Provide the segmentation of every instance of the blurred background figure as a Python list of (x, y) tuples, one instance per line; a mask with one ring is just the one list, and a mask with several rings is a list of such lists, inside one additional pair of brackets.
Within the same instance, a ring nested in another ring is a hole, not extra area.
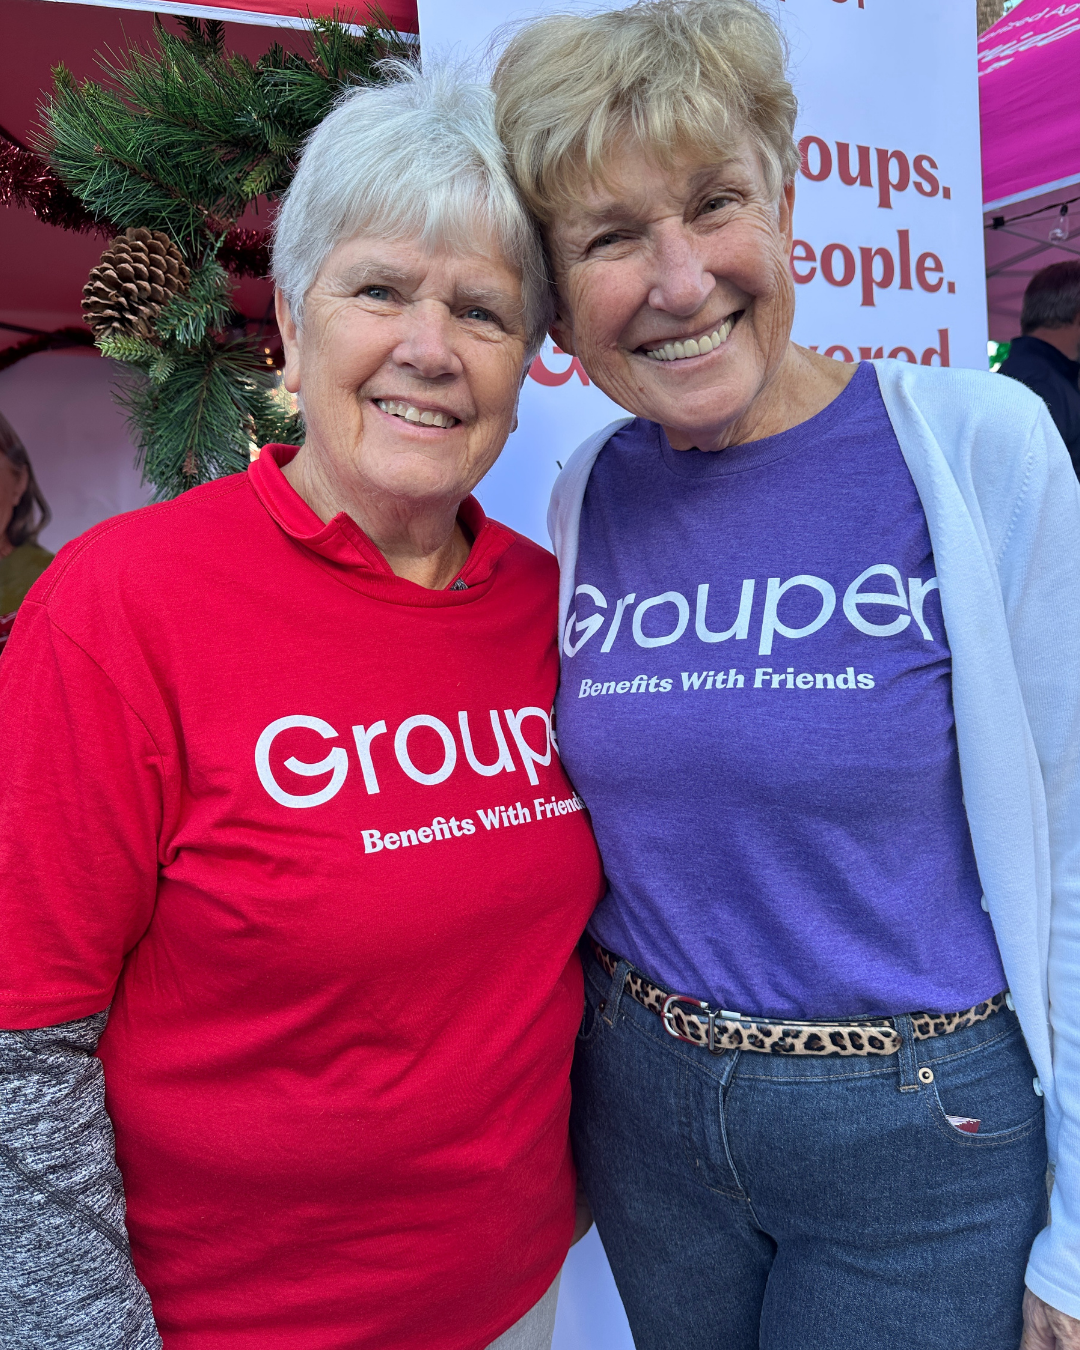
[(51, 512), (35, 479), (26, 450), (12, 426), (0, 414), (0, 652), (5, 645), (18, 609), (33, 583), (49, 564), (54, 555), (38, 545), (38, 535), (51, 518)]
[(1080, 312), (1080, 261), (1066, 261), (1047, 266), (1033, 276), (1025, 291), (1021, 315), (1022, 335), (1011, 342), (1007, 359), (1001, 365), (1000, 372), (1027, 385), (1045, 401), (1080, 477)]

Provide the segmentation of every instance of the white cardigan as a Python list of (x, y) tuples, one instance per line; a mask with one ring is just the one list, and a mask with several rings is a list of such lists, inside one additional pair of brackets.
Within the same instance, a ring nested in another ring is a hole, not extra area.
[[(922, 367), (888, 360), (875, 362), (882, 396), (926, 514), (952, 659), (954, 712), (965, 803), (979, 872), (1013, 999), (1045, 1097), (1048, 1147), (1056, 1172), (1051, 1223), (1034, 1242), (1026, 1277), (1028, 1287), (1052, 1306), (1080, 1318), (1080, 483), (1042, 400), (1014, 380), (973, 371)], [(581, 507), (593, 462), (621, 420), (589, 438), (572, 456), (555, 485), (547, 518), (560, 569), (560, 640), (574, 593)]]

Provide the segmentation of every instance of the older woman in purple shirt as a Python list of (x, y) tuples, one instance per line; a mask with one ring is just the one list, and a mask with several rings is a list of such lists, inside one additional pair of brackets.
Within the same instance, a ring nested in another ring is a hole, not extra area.
[[(1005, 1350), (1080, 1347), (1080, 1035), (1080, 777), (1074, 748), (1080, 735), (1080, 493), (1061, 442), (1036, 398), (998, 377), (892, 363), (841, 365), (791, 343), (795, 103), (776, 26), (751, 0), (647, 0), (615, 13), (544, 18), (516, 35), (496, 70), (497, 118), (520, 186), (543, 227), (559, 293), (554, 338), (630, 416), (582, 445), (557, 484), (550, 522), (563, 573), (559, 734), (563, 758), (592, 814), (609, 884), (585, 939), (587, 1006), (577, 1048), (572, 1129), (579, 1168), (640, 1350), (675, 1346), (706, 1350)], [(1058, 1166), (1053, 1228), (1046, 1228), (1047, 1138)]]

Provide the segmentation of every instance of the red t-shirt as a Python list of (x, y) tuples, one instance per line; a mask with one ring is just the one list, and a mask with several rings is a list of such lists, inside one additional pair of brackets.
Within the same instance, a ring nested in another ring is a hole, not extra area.
[(0, 1026), (43, 1027), (113, 1007), (99, 1050), (126, 1191), (133, 1254), (168, 1350), (475, 1350), (498, 1336), (542, 1295), (560, 1268), (573, 1229), (575, 1181), (568, 1148), (569, 1068), (583, 996), (575, 945), (602, 887), (590, 826), (553, 750), (548, 719), (557, 683), (555, 559), (465, 502), (460, 517), (476, 538), (456, 589), (432, 591), (395, 577), (371, 542), (344, 514), (323, 526), (280, 473), (292, 450), (272, 446), (250, 470), (100, 525), (66, 547), (23, 605), (0, 669)]

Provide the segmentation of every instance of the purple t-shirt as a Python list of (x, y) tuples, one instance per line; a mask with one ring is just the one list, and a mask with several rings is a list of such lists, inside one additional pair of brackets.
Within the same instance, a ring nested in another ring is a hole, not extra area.
[(595, 462), (582, 510), (575, 597), (564, 634), (557, 725), (561, 756), (591, 812), (610, 886), (589, 927), (595, 939), (667, 987), (741, 1013), (820, 1019), (966, 1008), (1006, 987), (997, 946), (982, 895), (963, 802), (951, 694), (951, 665), (925, 516), (869, 364), (863, 364), (838, 398), (815, 417), (779, 435), (713, 453), (673, 451), (660, 427), (639, 418), (613, 436)]

